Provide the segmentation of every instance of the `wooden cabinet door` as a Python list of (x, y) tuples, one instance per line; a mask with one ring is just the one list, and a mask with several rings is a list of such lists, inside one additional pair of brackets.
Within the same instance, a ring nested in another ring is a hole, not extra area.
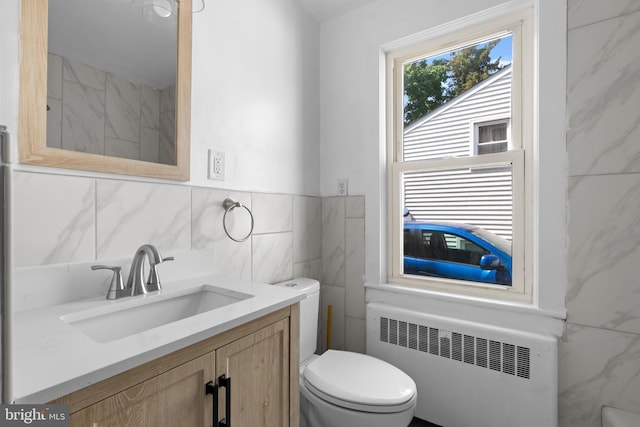
[(215, 352), (206, 355), (193, 360), (127, 389), (71, 415), (70, 422), (72, 427), (84, 427), (88, 426), (99, 427), (199, 427), (212, 425), (212, 411), (213, 397), (205, 394), (205, 384), (214, 378)]
[[(289, 340), (289, 319), (284, 319), (267, 327), (218, 349), (216, 363), (216, 378), (223, 374), (231, 380), (231, 426), (244, 427), (286, 427), (290, 425)], [(220, 388), (219, 396), (221, 418), (225, 416), (225, 388)]]

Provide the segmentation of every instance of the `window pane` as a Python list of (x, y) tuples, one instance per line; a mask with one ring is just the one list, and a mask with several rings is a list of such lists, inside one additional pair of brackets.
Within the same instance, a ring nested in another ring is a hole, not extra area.
[(508, 150), (508, 142), (507, 138), (508, 132), (508, 124), (507, 120), (502, 122), (485, 123), (476, 125), (477, 141), (476, 154), (480, 155), (504, 152)]
[[(476, 153), (474, 137), (469, 130), (470, 125), (489, 116), (503, 117), (508, 120), (511, 116), (511, 77), (512, 35), (507, 35), (434, 56), (420, 58), (404, 64), (403, 87), (403, 161), (412, 161), (468, 156)], [(482, 141), (507, 140), (506, 124), (499, 123), (482, 130)]]
[(403, 244), (404, 274), (438, 277), (504, 285), (511, 285), (511, 248), (513, 211), (512, 170), (510, 165), (490, 168), (464, 168), (434, 171), (407, 172), (403, 174), (405, 208), (412, 214), (404, 223)]
[(478, 127), (478, 142), (483, 143), (495, 141), (502, 141), (507, 139), (507, 123), (496, 123), (498, 124), (484, 125)]
[(467, 168), (431, 171), (408, 172), (403, 174), (405, 207), (416, 221), (441, 221), (473, 224), (510, 240), (512, 236), (513, 197), (512, 192), (512, 172), (510, 164), (501, 167), (483, 168)]
[(482, 155), (486, 154), (497, 153), (507, 151), (508, 145), (507, 141), (498, 141), (496, 142), (491, 142), (480, 144), (478, 146), (478, 155)]

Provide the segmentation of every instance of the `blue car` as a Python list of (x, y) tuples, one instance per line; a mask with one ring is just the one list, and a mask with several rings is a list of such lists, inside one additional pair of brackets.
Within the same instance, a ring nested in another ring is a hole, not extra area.
[(460, 223), (430, 222), (414, 221), (410, 219), (404, 222), (404, 273), (423, 276), (429, 276), (511, 286), (512, 282), (512, 267), (511, 242), (488, 231), (475, 226)]

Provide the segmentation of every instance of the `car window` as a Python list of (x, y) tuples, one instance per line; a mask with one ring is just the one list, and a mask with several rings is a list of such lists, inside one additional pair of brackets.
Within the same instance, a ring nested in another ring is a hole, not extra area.
[(463, 237), (454, 234), (434, 231), (423, 230), (422, 235), (421, 244), (422, 248), (416, 248), (415, 241), (418, 239), (410, 238), (414, 243), (411, 248), (405, 250), (405, 254), (412, 254), (410, 256), (426, 259), (430, 259), (479, 266), (481, 257), (489, 252), (473, 242)]
[(414, 258), (425, 259), (427, 249), (424, 244), (421, 237), (421, 230), (411, 229), (404, 229), (404, 256), (412, 257)]

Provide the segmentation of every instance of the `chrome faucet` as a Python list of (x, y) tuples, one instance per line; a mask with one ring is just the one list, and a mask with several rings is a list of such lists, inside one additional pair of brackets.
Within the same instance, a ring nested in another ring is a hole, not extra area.
[(112, 271), (113, 273), (109, 289), (106, 298), (109, 300), (113, 300), (118, 299), (122, 297), (130, 295), (130, 294), (124, 286), (121, 271), (121, 267), (117, 266), (98, 265), (94, 265), (90, 267), (93, 270), (107, 269)]
[[(161, 283), (156, 268), (157, 265), (165, 261), (173, 260), (173, 257), (162, 258), (156, 248), (150, 244), (144, 244), (137, 250), (133, 259), (129, 276), (127, 282), (126, 289), (130, 296), (142, 295), (161, 290)], [(145, 280), (143, 267), (145, 258), (148, 258), (150, 271), (148, 279)]]

